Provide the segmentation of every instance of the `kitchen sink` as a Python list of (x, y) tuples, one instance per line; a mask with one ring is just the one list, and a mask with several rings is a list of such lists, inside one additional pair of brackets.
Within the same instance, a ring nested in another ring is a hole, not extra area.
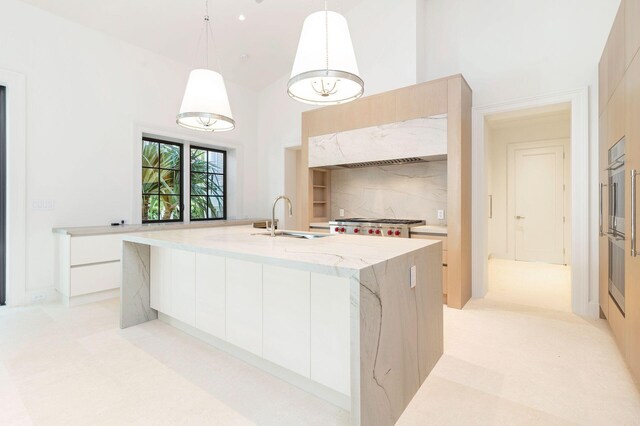
[[(327, 237), (332, 236), (332, 234), (318, 233), (314, 233), (298, 231), (276, 231), (276, 237), (283, 237), (303, 239), (314, 239)], [(268, 236), (272, 236), (268, 231), (264, 233), (260, 233), (252, 234), (253, 235)]]

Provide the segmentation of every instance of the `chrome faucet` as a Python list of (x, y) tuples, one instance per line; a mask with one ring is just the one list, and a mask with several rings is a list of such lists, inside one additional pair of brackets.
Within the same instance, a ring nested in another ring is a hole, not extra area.
[(275, 229), (276, 231), (275, 220), (275, 211), (277, 204), (280, 199), (284, 199), (288, 202), (289, 210), (289, 216), (293, 215), (292, 205), (291, 201), (287, 196), (283, 195), (281, 195), (274, 200), (272, 208), (272, 216), (270, 232), (271, 232), (271, 237), (275, 237), (276, 236)]

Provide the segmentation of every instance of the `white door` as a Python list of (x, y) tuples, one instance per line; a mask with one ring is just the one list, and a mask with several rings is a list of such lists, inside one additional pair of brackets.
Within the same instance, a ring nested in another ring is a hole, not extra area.
[(564, 263), (564, 147), (553, 146), (534, 148), (515, 148), (513, 157), (514, 166), (512, 175), (514, 200), (513, 206), (515, 233), (515, 259), (522, 261), (533, 261), (560, 264)]

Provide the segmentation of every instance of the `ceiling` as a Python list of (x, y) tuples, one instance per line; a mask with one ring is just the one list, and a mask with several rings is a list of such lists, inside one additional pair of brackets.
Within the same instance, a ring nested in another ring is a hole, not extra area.
[[(294, 60), (302, 24), (308, 14), (324, 8), (324, 1), (317, 0), (209, 0), (209, 9), (215, 37), (216, 50), (215, 54), (219, 59), (226, 79), (256, 90), (264, 87), (290, 72)], [(99, 31), (193, 67), (204, 65), (204, 41), (197, 47), (200, 38), (206, 0), (21, 0), (27, 3)], [(334, 0), (329, 2), (330, 9), (344, 14), (362, 0)], [(246, 17), (245, 22), (238, 19), (240, 13)], [(209, 52), (214, 55), (212, 47)]]

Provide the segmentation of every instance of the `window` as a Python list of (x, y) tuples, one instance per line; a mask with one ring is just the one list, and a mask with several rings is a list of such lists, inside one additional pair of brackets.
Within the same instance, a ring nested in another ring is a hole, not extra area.
[(203, 220), (219, 220), (226, 219), (226, 152), (209, 148), (191, 147), (191, 163), (190, 178), (191, 184), (190, 209), (192, 221)]
[(151, 138), (143, 138), (142, 163), (142, 223), (161, 222), (178, 222), (183, 220), (182, 177), (182, 166), (183, 150), (182, 145)]

